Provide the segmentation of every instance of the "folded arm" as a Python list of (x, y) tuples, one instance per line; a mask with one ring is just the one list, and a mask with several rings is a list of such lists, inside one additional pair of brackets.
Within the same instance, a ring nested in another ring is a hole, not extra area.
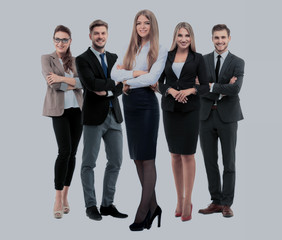
[(236, 65), (235, 67), (233, 76), (237, 78), (237, 79), (233, 84), (232, 82), (230, 83), (225, 84), (215, 83), (214, 84), (212, 91), (214, 93), (220, 94), (228, 96), (235, 96), (239, 94), (243, 82), (244, 70), (244, 62), (241, 58)]
[(90, 66), (88, 62), (84, 59), (80, 57), (77, 57), (76, 60), (77, 71), (79, 76), (79, 78), (84, 86), (90, 91), (113, 91), (115, 88), (115, 81), (114, 81), (110, 78), (104, 79), (96, 78), (93, 71)]
[(157, 59), (155, 63), (152, 66), (149, 72), (136, 77), (137, 78), (127, 80), (126, 83), (131, 86), (134, 87), (146, 87), (152, 85), (156, 83), (160, 77), (163, 71), (167, 57), (167, 52), (164, 48), (160, 48), (159, 54)]

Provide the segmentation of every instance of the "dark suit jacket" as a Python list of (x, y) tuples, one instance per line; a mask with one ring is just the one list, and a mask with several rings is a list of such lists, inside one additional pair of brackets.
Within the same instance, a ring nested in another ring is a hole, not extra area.
[[(206, 120), (209, 116), (210, 112), (215, 100), (217, 100), (217, 110), (222, 121), (227, 122), (231, 122), (238, 121), (243, 119), (243, 117), (240, 104), (240, 100), (238, 95), (240, 91), (242, 85), (244, 73), (244, 60), (236, 56), (229, 52), (226, 58), (220, 71), (218, 79), (218, 83), (214, 83), (213, 91), (208, 93), (201, 96), (201, 101), (200, 120)], [(211, 53), (206, 55), (205, 54), (204, 58), (207, 70), (208, 82), (215, 82), (216, 77), (215, 74), (214, 56), (214, 52)], [(229, 84), (230, 79), (234, 76), (238, 78), (234, 84)], [(218, 100), (220, 94), (225, 95), (221, 100)]]
[[(84, 89), (84, 94), (83, 92), (84, 99), (82, 111), (82, 123), (85, 125), (98, 125), (104, 122), (108, 114), (110, 101), (112, 102), (113, 108), (117, 123), (121, 123), (123, 120), (118, 99), (117, 98), (122, 92), (123, 83), (120, 83), (116, 85), (114, 80), (110, 78), (111, 69), (116, 61), (118, 55), (106, 52), (107, 61), (108, 65), (108, 77), (106, 78), (101, 65), (99, 61), (93, 52), (89, 49), (76, 58), (77, 71), (82, 84)], [(92, 91), (112, 91), (114, 95), (112, 97), (102, 96), (97, 95)]]
[[(168, 51), (168, 55), (164, 70), (159, 80), (159, 89), (162, 95), (162, 99), (161, 104), (163, 110), (168, 111), (174, 111), (176, 108), (178, 112), (179, 111), (186, 112), (194, 110), (199, 109), (200, 105), (200, 102), (198, 94), (202, 94), (209, 91), (209, 86), (206, 75), (206, 71), (204, 61), (202, 55), (198, 53), (194, 52), (190, 50), (187, 58), (183, 66), (179, 79), (177, 77), (172, 69), (172, 65), (174, 61), (177, 49), (174, 50), (169, 52)], [(188, 102), (184, 104), (176, 102), (174, 98), (169, 94), (168, 96), (166, 93), (169, 88), (173, 88), (177, 90), (182, 90), (194, 87), (197, 89), (197, 95), (188, 95)], [(199, 80), (200, 85), (195, 85), (195, 79), (197, 75)]]

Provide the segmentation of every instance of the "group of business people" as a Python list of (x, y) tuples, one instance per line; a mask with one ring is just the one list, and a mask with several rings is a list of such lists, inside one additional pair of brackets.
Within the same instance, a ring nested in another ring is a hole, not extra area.
[[(89, 25), (89, 36), (92, 43), (88, 49), (74, 60), (70, 52), (71, 32), (67, 27), (60, 25), (54, 31), (53, 39), (56, 51), (54, 53), (42, 56), (42, 71), (47, 83), (47, 91), (44, 104), (43, 115), (51, 117), (58, 146), (58, 156), (55, 163), (55, 186), (56, 194), (54, 208), (54, 218), (60, 218), (70, 210), (67, 196), (75, 165), (75, 157), (78, 144), (83, 130), (83, 152), (81, 170), (81, 177), (87, 216), (94, 220), (99, 220), (108, 215), (119, 218), (126, 218), (128, 214), (120, 213), (113, 204), (116, 184), (122, 161), (122, 133), (121, 124), (123, 120), (118, 98), (123, 93), (122, 99), (130, 158), (134, 160), (142, 189), (141, 200), (136, 213), (134, 221), (129, 227), (133, 232), (151, 228), (154, 219), (158, 218), (158, 227), (160, 227), (162, 210), (156, 200), (155, 187), (157, 177), (155, 162), (160, 113), (156, 92), (160, 92), (162, 96), (161, 104), (165, 134), (169, 149), (177, 194), (175, 217), (181, 217), (182, 221), (192, 220), (192, 192), (195, 175), (195, 155), (199, 135), (203, 153), (212, 203), (206, 209), (200, 209), (199, 213), (207, 214), (222, 212), (224, 217), (232, 217), (233, 213), (230, 207), (233, 203), (235, 180), (235, 155), (237, 122), (243, 118), (238, 96), (242, 83), (244, 72), (244, 61), (228, 51), (228, 44), (231, 39), (228, 27), (223, 24), (215, 25), (212, 30), (212, 39), (215, 49), (212, 53), (204, 56), (196, 52), (194, 33), (190, 24), (182, 22), (177, 25), (174, 32), (172, 45), (169, 52), (159, 44), (159, 35), (158, 24), (155, 16), (150, 10), (142, 10), (137, 13), (134, 20), (132, 33), (129, 45), (123, 56), (118, 56), (105, 50), (108, 34), (108, 24), (101, 20), (96, 20)], [(104, 177), (103, 194), (100, 209), (98, 209), (94, 184), (94, 172), (102, 138), (104, 142), (107, 160)], [(224, 169), (222, 186), (218, 166), (218, 139), (220, 139)]]

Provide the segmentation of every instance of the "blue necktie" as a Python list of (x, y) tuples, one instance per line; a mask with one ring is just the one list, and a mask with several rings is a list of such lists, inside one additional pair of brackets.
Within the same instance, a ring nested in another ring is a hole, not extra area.
[(105, 53), (101, 53), (103, 54), (100, 54), (101, 62), (102, 67), (106, 78), (107, 78), (107, 66), (104, 59)]
[[(103, 70), (104, 73), (106, 78), (107, 78), (107, 66), (104, 59), (105, 53), (101, 53), (100, 55), (101, 61), (101, 63)], [(110, 100), (110, 108), (112, 108), (112, 103)]]

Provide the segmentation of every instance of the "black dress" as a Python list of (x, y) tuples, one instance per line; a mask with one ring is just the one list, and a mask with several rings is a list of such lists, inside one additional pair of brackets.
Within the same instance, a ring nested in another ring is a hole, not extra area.
[(159, 106), (157, 98), (154, 92), (148, 86), (143, 88), (131, 89), (127, 95), (123, 95), (122, 99), (123, 101), (125, 122), (127, 134), (127, 138), (130, 156), (131, 159), (136, 160), (150, 160), (155, 159), (156, 155), (156, 147), (158, 134), (159, 120)]

